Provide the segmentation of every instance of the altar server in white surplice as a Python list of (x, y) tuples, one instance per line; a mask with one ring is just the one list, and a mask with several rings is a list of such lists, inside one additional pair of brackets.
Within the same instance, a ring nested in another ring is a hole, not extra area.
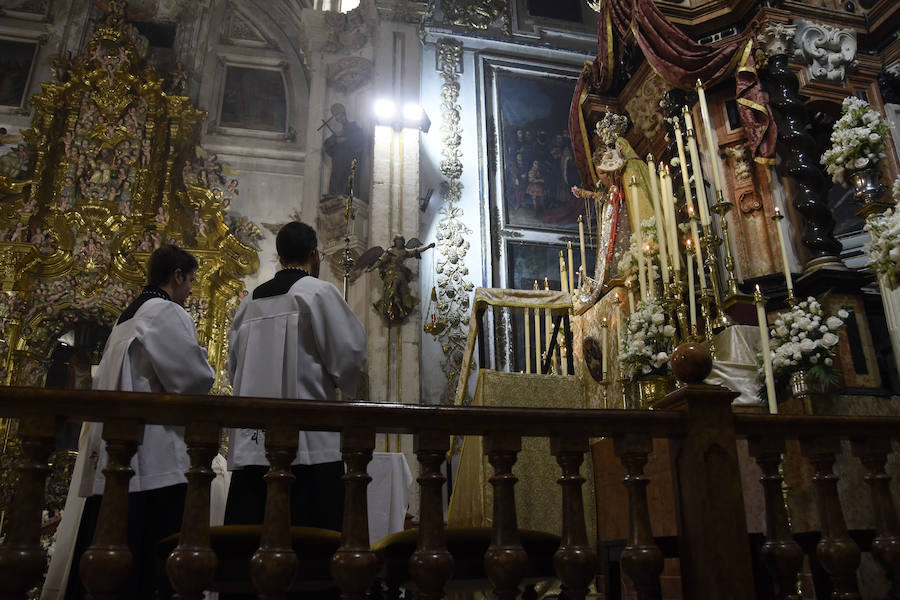
[[(214, 372), (208, 361), (206, 350), (198, 344), (195, 325), (183, 306), (191, 292), (198, 261), (183, 249), (167, 244), (153, 252), (148, 264), (148, 284), (122, 314), (110, 334), (93, 380), (93, 389), (180, 394), (207, 394), (214, 382)], [(126, 598), (153, 598), (156, 578), (155, 556), (157, 543), (165, 537), (180, 530), (186, 489), (185, 471), (191, 466), (185, 447), (183, 427), (148, 424), (144, 426), (136, 454), (130, 461), (134, 474), (129, 483), (128, 512), (128, 530), (129, 546), (133, 555), (134, 572), (125, 589)], [(72, 571), (76, 573), (79, 557), (92, 538), (96, 513), (104, 484), (102, 470), (107, 462), (105, 446), (100, 439), (102, 424), (92, 424), (84, 437), (82, 451), (89, 453), (82, 488), (83, 495), (90, 496), (86, 503)]]
[[(278, 232), (276, 246), (282, 268), (271, 280), (260, 285), (240, 305), (230, 330), (229, 371), (234, 395), (324, 401), (337, 401), (339, 389), (348, 400), (355, 397), (362, 367), (366, 359), (366, 342), (364, 329), (335, 286), (318, 278), (320, 262), (315, 229), (306, 224), (292, 221)], [(340, 530), (343, 516), (343, 468), (339, 432), (300, 431), (297, 455), (291, 466), (296, 479), (292, 489), (292, 524)], [(268, 470), (263, 430), (237, 429), (231, 433), (228, 463), (232, 474), (225, 514), (225, 524), (257, 524), (263, 522), (266, 488), (263, 477)]]

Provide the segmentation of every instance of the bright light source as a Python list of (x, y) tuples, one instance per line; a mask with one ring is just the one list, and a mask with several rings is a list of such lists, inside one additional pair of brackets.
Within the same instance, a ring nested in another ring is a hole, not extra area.
[(396, 113), (396, 106), (394, 102), (388, 99), (377, 100), (374, 106), (374, 110), (376, 118), (382, 121), (389, 121), (395, 117)]
[(420, 105), (412, 103), (406, 103), (403, 109), (403, 118), (406, 123), (410, 125), (415, 125), (417, 126), (421, 123), (423, 115), (423, 110)]

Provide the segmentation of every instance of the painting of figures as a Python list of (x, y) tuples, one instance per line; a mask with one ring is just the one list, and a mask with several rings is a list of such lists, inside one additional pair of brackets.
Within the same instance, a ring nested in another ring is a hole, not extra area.
[(508, 226), (556, 230), (576, 230), (582, 203), (572, 196), (571, 187), (580, 183), (572, 152), (570, 137), (567, 130), (567, 118), (574, 80), (564, 77), (532, 76), (513, 72), (501, 71), (496, 75), (499, 115), (499, 146), (501, 150), (503, 203), (506, 222)]
[(277, 70), (228, 66), (226, 70), (226, 74), (222, 100), (220, 122), (220, 126), (265, 131), (282, 132), (286, 131), (286, 96), (284, 79), (281, 71)]
[(0, 39), (0, 105), (18, 107), (23, 104), (24, 96), (28, 82), (37, 45), (32, 43)]

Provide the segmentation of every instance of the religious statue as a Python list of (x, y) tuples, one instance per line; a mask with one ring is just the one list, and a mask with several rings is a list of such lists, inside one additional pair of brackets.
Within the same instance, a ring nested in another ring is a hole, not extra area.
[[(363, 151), (366, 146), (366, 136), (362, 129), (354, 122), (349, 121), (343, 104), (337, 103), (331, 106), (332, 117), (323, 123), (333, 133), (323, 142), (323, 149), (331, 158), (332, 168), (328, 186), (328, 194), (335, 195), (345, 195), (348, 190), (348, 184), (351, 173), (351, 166), (354, 160), (360, 161)], [(361, 190), (365, 190), (365, 186), (357, 186)]]
[(365, 268), (367, 272), (377, 268), (382, 278), (382, 294), (380, 299), (372, 305), (382, 315), (389, 324), (404, 321), (418, 303), (418, 299), (412, 296), (409, 286), (413, 273), (404, 263), (409, 258), (419, 259), (424, 251), (435, 247), (434, 242), (424, 247), (418, 239), (412, 238), (407, 242), (401, 234), (393, 238), (392, 246), (386, 249), (379, 246), (374, 246), (361, 255), (357, 261), (355, 269)]

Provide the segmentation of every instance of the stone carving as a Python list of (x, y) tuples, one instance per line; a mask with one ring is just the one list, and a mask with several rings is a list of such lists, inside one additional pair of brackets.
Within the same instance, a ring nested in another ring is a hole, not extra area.
[(496, 21), (501, 18), (505, 21), (508, 6), (506, 0), (441, 0), (441, 7), (444, 15), (449, 22), (457, 26), (478, 30), (486, 30)]
[(444, 355), (442, 370), (448, 382), (441, 402), (447, 404), (453, 400), (466, 344), (468, 314), (470, 307), (470, 293), (475, 287), (468, 278), (468, 269), (464, 263), (471, 243), (465, 238), (473, 232), (466, 226), (462, 209), (458, 205), (461, 198), (462, 184), (460, 180), (462, 173), (459, 93), (460, 89), (459, 77), (462, 55), (462, 46), (458, 41), (443, 37), (437, 44), (438, 68), (442, 82), (442, 123), (443, 145), (440, 171), (447, 179), (442, 185), (443, 205), (437, 231), (437, 248), (439, 255), (436, 266), (437, 280), (437, 294), (436, 311), (448, 326), (438, 335)]
[(727, 156), (732, 162), (736, 184), (739, 186), (752, 184), (753, 180), (752, 163), (749, 157), (748, 149), (745, 145), (729, 146), (725, 150)]
[(347, 56), (327, 65), (327, 85), (343, 93), (348, 93), (356, 90), (368, 82), (371, 77), (374, 65), (372, 61), (363, 57), (353, 56)]
[(795, 59), (804, 64), (810, 80), (835, 84), (844, 82), (847, 69), (856, 66), (857, 39), (855, 31), (798, 19), (795, 37)]
[(784, 24), (771, 21), (767, 21), (762, 27), (760, 32), (757, 36), (757, 41), (763, 52), (769, 57), (789, 53), (794, 42), (795, 33), (797, 29), (795, 25)]
[(635, 95), (625, 106), (637, 131), (646, 138), (651, 139), (655, 138), (662, 125), (662, 118), (659, 110), (660, 102), (667, 88), (665, 83), (658, 75), (653, 75), (642, 84)]
[(236, 11), (232, 9), (226, 17), (222, 36), (223, 42), (239, 45), (249, 45), (261, 47), (271, 45), (262, 33), (242, 15)]
[(326, 28), (325, 41), (323, 45), (323, 51), (330, 53), (352, 53), (360, 50), (371, 40), (377, 20), (377, 10), (372, 0), (361, 0), (358, 7), (346, 13), (341, 13), (330, 11), (326, 12), (324, 20)]

